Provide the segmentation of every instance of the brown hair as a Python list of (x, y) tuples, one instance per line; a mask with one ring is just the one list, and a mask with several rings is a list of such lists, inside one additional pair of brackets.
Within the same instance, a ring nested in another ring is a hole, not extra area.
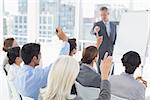
[(3, 46), (4, 44), (3, 51), (7, 52), (10, 47), (12, 47), (13, 43), (15, 39), (13, 38), (8, 38), (4, 40), (4, 42)]
[(84, 51), (82, 59), (81, 58), (82, 63), (91, 64), (92, 62), (95, 58), (96, 56), (97, 58), (98, 51), (96, 47), (94, 46), (91, 46), (87, 47)]

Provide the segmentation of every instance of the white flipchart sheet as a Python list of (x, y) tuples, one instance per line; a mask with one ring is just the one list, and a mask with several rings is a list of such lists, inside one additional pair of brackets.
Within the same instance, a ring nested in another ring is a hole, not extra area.
[(150, 12), (148, 11), (137, 11), (133, 12), (126, 12), (122, 15), (118, 29), (116, 43), (114, 48), (114, 52), (113, 56), (114, 62), (120, 62), (123, 55), (125, 53), (129, 51), (135, 51), (139, 53), (141, 57), (142, 61), (142, 64), (144, 64), (145, 56), (146, 56), (146, 52), (149, 36), (149, 32), (150, 28), (149, 24), (150, 24), (149, 16)]

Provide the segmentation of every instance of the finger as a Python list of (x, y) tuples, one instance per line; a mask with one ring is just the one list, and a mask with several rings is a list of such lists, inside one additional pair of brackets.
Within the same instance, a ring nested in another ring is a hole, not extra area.
[(98, 39), (99, 35), (98, 32), (96, 32), (96, 36)]
[(107, 60), (106, 59), (108, 56), (108, 52), (106, 52), (104, 56), (103, 60)]
[(101, 60), (101, 62), (99, 66), (100, 70), (102, 70), (103, 60)]

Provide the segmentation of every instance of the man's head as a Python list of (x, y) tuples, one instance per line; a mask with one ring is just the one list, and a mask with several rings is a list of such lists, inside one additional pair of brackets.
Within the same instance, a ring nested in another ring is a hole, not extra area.
[(107, 7), (101, 7), (100, 10), (100, 16), (103, 21), (108, 21), (109, 19), (109, 12)]
[(38, 65), (39, 65), (39, 64), (41, 57), (40, 49), (40, 45), (35, 43), (27, 43), (29, 44), (25, 44), (22, 48), (21, 52), (21, 56), (23, 60), (26, 65), (30, 65), (30, 66), (34, 67)]
[(141, 59), (139, 54), (138, 53), (133, 51), (128, 51), (130, 52), (125, 53), (122, 58), (121, 60), (123, 64), (124, 67), (125, 65), (125, 72), (129, 74), (133, 74), (137, 67), (139, 67), (141, 63)]

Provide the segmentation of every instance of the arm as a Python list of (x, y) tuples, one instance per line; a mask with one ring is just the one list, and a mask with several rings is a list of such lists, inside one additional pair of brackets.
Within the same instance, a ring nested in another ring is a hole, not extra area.
[[(90, 33), (94, 35), (96, 35), (95, 32), (96, 34), (95, 30), (95, 27), (100, 25), (96, 24), (98, 23), (94, 23), (93, 28), (92, 28)], [(99, 32), (99, 31), (98, 30), (98, 32)]]
[(67, 37), (65, 32), (62, 32), (64, 31), (60, 28), (62, 27), (57, 27), (56, 30), (57, 35), (59, 39), (63, 41), (63, 43), (64, 43), (62, 48), (60, 52), (60, 55), (69, 55), (70, 45), (68, 42), (68, 37)]
[(48, 75), (52, 65), (51, 63), (49, 66), (43, 68), (39, 67), (35, 69), (35, 74), (36, 72), (35, 78), (36, 76), (39, 77), (39, 82), (37, 82), (41, 84), (39, 84), (41, 88), (46, 86), (47, 84)]
[(64, 43), (59, 55), (69, 55), (70, 45), (68, 42), (64, 42)]
[(110, 87), (110, 82), (107, 80), (102, 80), (101, 83), (101, 90), (99, 96), (97, 100), (110, 100), (111, 95), (109, 94), (111, 94)]
[(112, 61), (112, 57), (110, 56), (107, 57), (108, 53), (106, 53), (103, 61), (101, 61), (101, 67), (102, 65), (101, 70), (101, 79), (102, 77), (101, 86), (101, 90), (99, 96), (97, 100), (110, 100), (111, 95), (110, 88), (110, 84), (108, 80), (109, 76), (109, 72), (111, 67)]

